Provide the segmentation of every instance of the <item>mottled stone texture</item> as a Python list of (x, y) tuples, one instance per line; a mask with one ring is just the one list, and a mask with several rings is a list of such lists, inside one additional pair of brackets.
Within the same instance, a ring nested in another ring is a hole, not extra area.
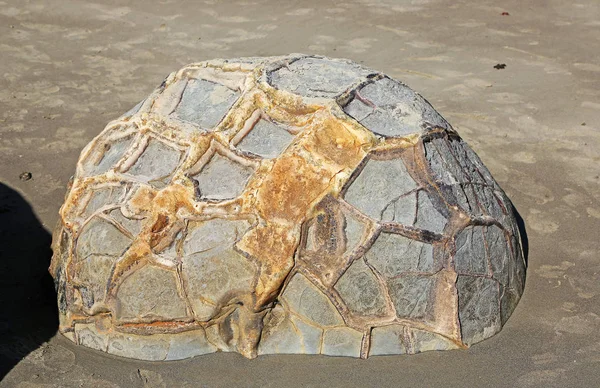
[(427, 101), (402, 83), (353, 62), (293, 54), (287, 57), (211, 61), (190, 65), (173, 74), (143, 102), (112, 123), (83, 150), (56, 229), (51, 272), (57, 283), (61, 332), (79, 344), (121, 356), (150, 360), (175, 360), (218, 351), (237, 351), (250, 358), (259, 354), (296, 353), (360, 357), (465, 348), (498, 332), (517, 304), (524, 287), (525, 263), (512, 204), (477, 156)]

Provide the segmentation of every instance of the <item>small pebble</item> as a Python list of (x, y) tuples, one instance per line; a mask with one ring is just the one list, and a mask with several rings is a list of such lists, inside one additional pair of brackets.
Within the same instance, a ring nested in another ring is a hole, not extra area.
[(19, 175), (19, 179), (22, 181), (27, 181), (31, 179), (32, 179), (32, 173), (30, 172), (24, 172)]

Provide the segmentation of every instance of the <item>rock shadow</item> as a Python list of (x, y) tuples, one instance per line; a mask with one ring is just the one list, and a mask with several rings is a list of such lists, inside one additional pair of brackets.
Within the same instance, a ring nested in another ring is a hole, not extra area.
[(514, 213), (517, 224), (518, 229), (520, 234), (523, 252), (526, 268), (530, 267), (529, 266), (528, 256), (529, 252), (529, 245), (525, 222), (521, 215), (518, 211), (513, 203), (511, 201), (512, 209), (513, 213)]
[(0, 382), (12, 368), (28, 354), (50, 339), (57, 332), (58, 318), (56, 298), (53, 281), (48, 271), (51, 257), (51, 236), (37, 218), (28, 202), (15, 190), (0, 182)]

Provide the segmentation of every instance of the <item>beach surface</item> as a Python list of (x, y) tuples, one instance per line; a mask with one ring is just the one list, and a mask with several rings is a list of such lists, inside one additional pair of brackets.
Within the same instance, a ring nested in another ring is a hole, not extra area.
[[(160, 1), (0, 0), (0, 387), (8, 387), (386, 387), (593, 387), (600, 383), (600, 1), (533, 0), (527, 1), (404, 0), (292, 1), (260, 0), (232, 1)], [(404, 356), (373, 357), (366, 360), (320, 356), (277, 355), (248, 360), (237, 354), (218, 353), (175, 362), (144, 362), (120, 358), (75, 345), (56, 332), (58, 324), (54, 289), (47, 271), (51, 255), (49, 244), (68, 183), (81, 149), (111, 121), (145, 98), (170, 73), (189, 63), (216, 58), (280, 55), (293, 52), (348, 58), (399, 79), (423, 95), (443, 115), (478, 154), (511, 199), (526, 224), (529, 267), (524, 296), (501, 333), (469, 349)]]

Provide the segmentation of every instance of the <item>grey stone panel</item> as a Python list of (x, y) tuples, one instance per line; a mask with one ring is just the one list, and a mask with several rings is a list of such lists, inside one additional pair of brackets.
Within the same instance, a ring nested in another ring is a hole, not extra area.
[(90, 199), (86, 205), (85, 210), (83, 213), (83, 218), (87, 218), (104, 206), (114, 204), (118, 204), (122, 195), (123, 195), (124, 189), (123, 187), (110, 187), (108, 188), (104, 188), (96, 189), (93, 193)]
[(142, 225), (142, 221), (137, 219), (133, 219), (125, 217), (119, 207), (109, 213), (111, 217), (127, 230), (134, 236), (138, 235), (141, 230)]
[(166, 359), (169, 349), (169, 340), (158, 335), (144, 336), (128, 334), (121, 334), (115, 333), (109, 338), (107, 352), (119, 356), (151, 361), (160, 361)]
[(133, 273), (125, 279), (119, 288), (117, 296), (119, 303), (119, 307), (117, 313), (117, 319), (126, 320), (142, 317), (152, 317), (164, 320), (169, 320), (186, 317), (186, 307), (184, 301), (180, 297), (177, 290), (177, 282), (176, 273), (150, 265), (146, 265)]
[(239, 97), (239, 93), (233, 91), (225, 86), (208, 81), (199, 79), (190, 79), (184, 91), (180, 102), (175, 111), (175, 115), (182, 120), (188, 121), (194, 123), (207, 130), (214, 129), (221, 121)]
[(496, 226), (492, 225), (487, 227), (485, 230), (486, 248), (488, 255), (494, 278), (502, 284), (508, 287), (509, 280), (508, 271), (510, 256), (510, 248), (503, 230)]
[(118, 230), (115, 226), (100, 218), (93, 218), (90, 222), (85, 225), (76, 243), (76, 248), (77, 260), (82, 260), (93, 254), (112, 256), (119, 257), (124, 253), (132, 241)]
[(250, 222), (243, 220), (231, 220), (215, 218), (201, 222), (190, 222), (188, 226), (188, 232), (183, 245), (183, 250), (186, 255), (205, 252), (212, 250), (229, 249), (241, 238), (250, 227)]
[(302, 353), (301, 339), (298, 333), (294, 329), (293, 325), (284, 312), (283, 308), (277, 306), (271, 311), (269, 316), (265, 320), (258, 351), (261, 354), (297, 354)]
[[(464, 142), (460, 140), (450, 140), (446, 142), (455, 156), (455, 160), (459, 163), (466, 176), (468, 176), (471, 183), (486, 185), (491, 185), (493, 182), (487, 179), (492, 177), (485, 168), (478, 158), (477, 159), (478, 165), (471, 159), (474, 154), (471, 149), (471, 153), (466, 150), (471, 148)], [(481, 168), (485, 169), (484, 172)]]
[(142, 177), (149, 181), (165, 177), (173, 173), (177, 167), (181, 156), (179, 152), (159, 141), (151, 139), (146, 149), (133, 166), (127, 171), (131, 174)]
[(102, 351), (106, 351), (108, 344), (108, 336), (104, 334), (97, 332), (94, 324), (83, 324), (77, 323), (74, 328), (77, 341), (76, 342), (81, 345), (94, 349)]
[(507, 222), (508, 220), (501, 207), (499, 199), (495, 195), (493, 189), (487, 186), (479, 186), (479, 199), (485, 209), (485, 212), (490, 216), (504, 225), (508, 225)]
[(435, 208), (430, 198), (428, 193), (421, 191), (418, 196), (417, 215), (417, 219), (414, 226), (434, 232), (438, 233), (442, 233), (447, 223), (447, 219)]
[(384, 211), (390, 203), (394, 201), (404, 194), (416, 188), (416, 184), (407, 171), (401, 159), (393, 160), (378, 160), (370, 159), (356, 178), (347, 190), (345, 196), (346, 201), (368, 216), (376, 220), (381, 220)]
[(424, 243), (407, 238), (398, 234), (388, 233), (383, 232), (379, 236), (370, 249), (366, 254), (367, 261), (380, 273), (386, 277), (394, 277), (407, 272), (426, 272), (433, 273), (438, 267), (434, 261), (433, 252), (433, 247), (429, 244)]
[(476, 275), (488, 275), (489, 271), (484, 238), (484, 226), (471, 226), (466, 228), (457, 235), (455, 242), (456, 247), (455, 262), (455, 268), (458, 273)]
[(215, 304), (220, 303), (226, 303), (228, 299), (238, 294), (245, 294), (250, 292), (253, 278), (256, 270), (249, 260), (239, 254), (232, 248), (211, 249), (210, 251), (183, 256), (182, 273), (186, 286), (186, 293), (194, 311), (196, 318), (201, 321), (205, 321), (209, 319), (217, 312), (216, 308), (201, 299), (205, 299)]
[(281, 297), (282, 297), (291, 311), (310, 320), (323, 327), (341, 325), (345, 323), (335, 307), (327, 297), (309, 281), (302, 275), (296, 274), (286, 287)]
[(293, 141), (294, 136), (282, 128), (271, 122), (264, 120), (260, 120), (254, 127), (250, 133), (246, 135), (243, 139), (237, 146), (238, 149), (245, 152), (249, 152), (266, 158), (274, 158), (280, 155), (284, 150)]
[(85, 259), (80, 261), (75, 264), (75, 278), (85, 286), (79, 288), (83, 303), (87, 308), (91, 308), (95, 302), (104, 300), (106, 289), (106, 285), (110, 275), (112, 267), (116, 261), (116, 257), (110, 256), (97, 255), (91, 254)]
[(427, 331), (415, 329), (411, 329), (412, 333), (413, 345), (413, 352), (418, 353), (428, 351), (435, 351), (457, 349), (458, 347), (457, 345), (448, 339), (440, 335)]
[(290, 318), (296, 329), (301, 335), (303, 340), (302, 344), (304, 354), (318, 354), (320, 350), (323, 330), (305, 322), (298, 318), (292, 315)]
[(378, 107), (370, 114), (360, 121), (362, 125), (374, 133), (388, 137), (400, 137), (419, 132), (422, 131), (418, 124), (420, 117), (412, 117), (404, 118), (400, 113), (396, 113), (389, 108), (380, 108)]
[(438, 181), (450, 185), (461, 183), (469, 182), (469, 178), (458, 163), (452, 150), (448, 145), (448, 141), (443, 138), (435, 138), (424, 143), (426, 153), (426, 157), (432, 168)]
[(200, 355), (217, 352), (217, 348), (208, 342), (205, 334), (202, 329), (195, 330), (176, 334), (169, 334), (170, 340), (168, 352), (165, 360), (177, 360), (189, 358)]
[[(127, 137), (129, 138), (120, 139), (106, 146), (108, 149), (105, 148), (103, 156), (97, 165), (92, 164), (89, 160), (83, 164), (85, 175), (88, 176), (103, 174), (116, 165), (121, 159), (124, 154), (130, 147), (133, 141), (133, 137)], [(93, 154), (91, 158), (94, 158)]]
[(281, 306), (276, 306), (266, 320), (258, 350), (259, 354), (318, 354), (321, 340), (322, 330), (305, 323), (298, 319), (293, 319), (287, 314)]
[(253, 173), (253, 169), (243, 166), (224, 157), (219, 154), (215, 154), (201, 172), (192, 178), (198, 181), (200, 193), (202, 198), (217, 200), (223, 200), (235, 198), (242, 193), (250, 177)]
[(413, 225), (417, 209), (417, 197), (416, 193), (412, 193), (399, 198), (390, 203), (382, 213), (382, 221), (398, 223), (404, 225)]
[(448, 129), (448, 124), (433, 108), (426, 100), (402, 83), (386, 77), (363, 86), (359, 91), (360, 96), (374, 105), (374, 108), (362, 102), (356, 97), (343, 109), (346, 113), (353, 117), (372, 132), (389, 137), (398, 137), (422, 131), (423, 127), (437, 126)]
[(417, 319), (422, 319), (429, 315), (433, 307), (430, 299), (435, 287), (436, 279), (432, 276), (404, 275), (404, 276), (388, 280), (388, 285), (390, 296), (395, 307), (398, 318)]
[(353, 250), (357, 248), (361, 245), (366, 228), (366, 225), (351, 214), (349, 213), (344, 213), (345, 225), (344, 223), (345, 239), (345, 254), (350, 254)]
[(521, 295), (525, 284), (526, 269), (525, 264), (522, 253), (520, 243), (515, 236), (511, 236), (512, 247), (513, 251), (513, 260), (509, 261), (514, 264), (513, 268), (509, 272), (510, 279), (509, 280), (510, 287), (514, 289)]
[(358, 99), (354, 98), (343, 109), (346, 113), (357, 121), (362, 122), (368, 116), (375, 112), (375, 107), (372, 107), (365, 104)]
[(504, 325), (516, 307), (516, 306), (520, 299), (520, 295), (515, 290), (505, 287), (501, 286), (500, 288), (502, 294), (500, 308), (501, 324)]
[(456, 285), (458, 293), (459, 303), (459, 318), (461, 326), (462, 341), (468, 345), (478, 342), (493, 335), (501, 329), (499, 285), (495, 280), (481, 277), (463, 276), (459, 276)]
[(487, 184), (495, 189), (500, 189), (497, 183), (492, 176), (490, 172), (487, 168), (483, 163), (479, 157), (471, 148), (466, 142), (462, 141), (454, 141), (457, 143), (457, 147), (460, 146), (464, 151), (470, 162), (474, 165), (477, 170), (483, 177)]
[(359, 82), (372, 72), (359, 66), (357, 64), (318, 58), (306, 57), (295, 61), (287, 66), (279, 68), (269, 74), (269, 81), (271, 85), (278, 89), (283, 90), (306, 97), (336, 97), (355, 84)]
[(363, 334), (348, 327), (343, 327), (341, 328), (336, 328), (326, 329), (324, 333), (323, 340), (322, 354), (334, 356), (341, 356), (360, 357), (360, 352)]
[(371, 340), (369, 356), (382, 355), (386, 355), (405, 354), (409, 352), (405, 343), (405, 327), (401, 325), (391, 325), (387, 326), (373, 328), (371, 332)]
[(351, 311), (356, 314), (366, 316), (381, 316), (386, 314), (386, 304), (381, 287), (375, 276), (363, 260), (358, 259), (350, 266), (336, 284), (335, 288)]

